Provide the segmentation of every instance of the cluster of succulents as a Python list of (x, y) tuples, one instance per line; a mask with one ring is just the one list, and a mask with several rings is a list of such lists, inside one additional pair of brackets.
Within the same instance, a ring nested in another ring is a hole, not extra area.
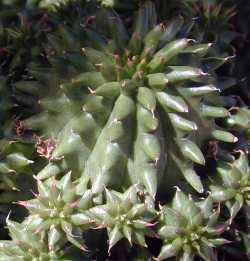
[[(0, 164), (0, 213), (5, 217), (10, 239), (0, 238), (0, 260), (167, 260), (173, 258), (183, 261), (197, 260), (216, 260), (229, 257), (234, 244), (240, 244), (241, 248), (235, 255), (247, 258), (249, 246), (250, 171), (249, 166), (250, 111), (245, 100), (229, 90), (241, 84), (231, 76), (235, 52), (232, 41), (237, 35), (228, 24), (235, 11), (233, 4), (220, 4), (216, 1), (170, 1), (169, 9), (160, 1), (105, 1), (23, 1), (20, 24), (16, 15), (0, 14), (4, 26), (0, 33), (0, 52), (4, 53), (0, 82), (0, 113), (1, 117)], [(239, 216), (244, 218), (244, 224), (237, 225)], [(13, 25), (11, 29), (5, 25), (9, 20)], [(187, 16), (200, 18), (190, 20)], [(21, 214), (20, 207), (27, 211)], [(221, 20), (220, 26), (213, 30)]]

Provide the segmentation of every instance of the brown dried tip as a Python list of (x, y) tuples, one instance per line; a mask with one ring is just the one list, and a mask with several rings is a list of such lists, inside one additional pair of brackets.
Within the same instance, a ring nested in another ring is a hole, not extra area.
[(19, 135), (19, 137), (23, 135), (25, 130), (22, 122), (21, 121), (17, 121), (15, 124), (15, 131), (17, 135), (18, 137)]
[(34, 135), (34, 137), (36, 140), (35, 149), (36, 147), (37, 152), (40, 156), (45, 158), (47, 159), (51, 159), (54, 148), (55, 150), (56, 144), (56, 143), (54, 139), (50, 138), (46, 140), (43, 140), (43, 138), (36, 135)]

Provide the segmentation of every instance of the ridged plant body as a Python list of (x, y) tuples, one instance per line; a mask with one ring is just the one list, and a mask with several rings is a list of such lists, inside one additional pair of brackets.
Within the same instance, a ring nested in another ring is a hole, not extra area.
[[(202, 193), (203, 187), (199, 177), (193, 170), (193, 163), (204, 165), (205, 159), (200, 149), (205, 140), (213, 137), (224, 142), (235, 143), (238, 139), (229, 132), (222, 130), (214, 122), (215, 118), (227, 118), (230, 112), (222, 106), (228, 107), (227, 98), (218, 95), (217, 80), (213, 71), (218, 67), (217, 58), (208, 56), (213, 44), (197, 43), (192, 39), (178, 37), (178, 33), (183, 22), (182, 18), (177, 18), (166, 28), (161, 24), (156, 25), (157, 19), (153, 3), (147, 1), (139, 10), (134, 27), (134, 32), (130, 38), (121, 19), (113, 10), (102, 10), (96, 18), (96, 23), (103, 21), (104, 33), (97, 33), (92, 27), (85, 27), (85, 32), (88, 37), (89, 46), (82, 47), (82, 54), (76, 51), (80, 44), (64, 27), (63, 36), (65, 47), (57, 45), (59, 39), (51, 38), (55, 53), (49, 57), (53, 67), (47, 69), (32, 67), (30, 71), (34, 77), (50, 87), (50, 97), (40, 99), (40, 104), (44, 111), (22, 122), (24, 129), (37, 130), (56, 139), (56, 147), (51, 156), (51, 162), (42, 173), (38, 174), (38, 178), (47, 178), (60, 172), (55, 170), (59, 166), (68, 170), (69, 166), (75, 169), (74, 175), (81, 176), (77, 190), (80, 195), (84, 187), (85, 177), (90, 175), (93, 193), (100, 193), (107, 187), (119, 190), (122, 184), (143, 184), (149, 193), (154, 197), (163, 175), (169, 184), (176, 184), (172, 172), (181, 172), (195, 190)], [(75, 160), (74, 167), (69, 165), (73, 157)], [(173, 28), (172, 23), (180, 23)], [(221, 59), (220, 64), (228, 60)], [(214, 105), (213, 99), (219, 103)], [(194, 133), (199, 131), (199, 137)]]

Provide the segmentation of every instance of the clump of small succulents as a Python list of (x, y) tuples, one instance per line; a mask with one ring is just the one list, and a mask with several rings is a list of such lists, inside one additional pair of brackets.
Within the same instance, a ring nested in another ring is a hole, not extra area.
[[(0, 144), (2, 148), (0, 154), (0, 188), (5, 202), (23, 206), (30, 214), (20, 223), (7, 219), (7, 226), (12, 240), (0, 240), (0, 260), (76, 260), (71, 251), (81, 250), (80, 258), (85, 260), (104, 259), (117, 253), (125, 260), (128, 247), (141, 253), (141, 260), (163, 260), (174, 258), (183, 261), (190, 261), (198, 257), (204, 260), (217, 260), (217, 249), (232, 242), (227, 233), (239, 213), (246, 213), (250, 203), (248, 150), (249, 146), (250, 120), (249, 107), (241, 105), (237, 98), (225, 94), (224, 90), (237, 83), (232, 78), (220, 77), (217, 71), (232, 59), (227, 50), (221, 55), (221, 41), (214, 39), (215, 43), (203, 42), (205, 38), (196, 33), (199, 27), (185, 23), (185, 18), (179, 15), (165, 21), (159, 21), (155, 3), (148, 1), (97, 1), (100, 5), (90, 1), (79, 2), (75, 11), (81, 13), (80, 19), (68, 20), (63, 24), (47, 17), (46, 25), (53, 25), (39, 49), (42, 55), (31, 59), (21, 77), (17, 78), (7, 75), (3, 79), (0, 92), (7, 94), (7, 106), (3, 106), (3, 139)], [(17, 193), (9, 200), (12, 190), (26, 190), (21, 180), (24, 175), (31, 184), (29, 197), (20, 198)], [(39, 6), (52, 8), (53, 12), (72, 1), (55, 1), (52, 5), (47, 1), (41, 1)], [(217, 18), (222, 17), (221, 4), (211, 13)], [(153, 240), (160, 242), (158, 252), (152, 249)], [(127, 19), (130, 10), (136, 10), (135, 18)], [(101, 245), (88, 245), (93, 240), (101, 241)], [(9, 117), (15, 118), (14, 124), (9, 124)], [(35, 3), (29, 3), (34, 9)]]

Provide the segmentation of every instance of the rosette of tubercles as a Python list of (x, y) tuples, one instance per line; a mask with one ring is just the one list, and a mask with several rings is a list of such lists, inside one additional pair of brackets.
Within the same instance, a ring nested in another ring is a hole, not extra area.
[(221, 203), (225, 203), (229, 211), (231, 216), (231, 221), (235, 217), (239, 210), (245, 205), (250, 207), (250, 170), (247, 156), (240, 150), (238, 159), (233, 162), (228, 163), (224, 162), (219, 163), (217, 170), (217, 177), (219, 178), (216, 184), (216, 180), (210, 187), (211, 192), (211, 196), (215, 202)]
[(41, 16), (40, 12), (35, 12), (26, 9), (26, 12), (22, 12), (23, 8), (24, 8), (23, 3), (19, 4), (10, 4), (7, 6), (4, 5), (0, 8), (6, 12), (0, 14), (0, 50), (1, 56), (0, 60), (2, 65), (1, 68), (1, 72), (6, 75), (10, 78), (15, 79), (16, 75), (15, 69), (19, 68), (19, 76), (26, 67), (27, 63), (31, 60), (36, 61), (41, 60), (41, 56), (42, 50), (40, 43), (44, 36), (44, 31), (48, 32), (47, 16)]
[(237, 14), (237, 10), (235, 2), (214, 0), (212, 1), (202, 0), (200, 1), (176, 1), (178, 6), (182, 9), (182, 13), (193, 20), (189, 24), (195, 24), (195, 32), (196, 36), (200, 39), (209, 39), (217, 42), (222, 45), (223, 44), (230, 44), (232, 40), (234, 40), (236, 36), (232, 22), (232, 18)]
[(57, 241), (57, 245), (52, 249), (48, 246), (59, 236), (55, 230), (49, 236), (46, 232), (42, 231), (36, 234), (27, 227), (32, 227), (34, 228), (37, 224), (35, 220), (34, 220), (32, 225), (30, 221), (29, 222), (19, 223), (7, 219), (7, 227), (11, 236), (12, 240), (0, 240), (0, 260), (28, 260), (26, 261), (39, 260), (47, 261), (54, 260), (61, 260), (64, 256), (64, 247), (67, 241), (66, 239), (62, 237)]
[(85, 248), (81, 238), (82, 230), (89, 228), (93, 222), (93, 220), (85, 215), (85, 220), (79, 224), (79, 217), (81, 219), (84, 214), (80, 217), (74, 215), (81, 211), (83, 214), (91, 205), (92, 195), (91, 191), (86, 190), (81, 197), (78, 197), (75, 192), (75, 187), (71, 180), (71, 173), (68, 173), (62, 177), (61, 180), (49, 179), (45, 182), (38, 180), (38, 194), (34, 193), (35, 197), (34, 199), (27, 201), (20, 201), (17, 203), (27, 208), (30, 213), (28, 219), (31, 220), (36, 221), (36, 227), (33, 233), (38, 234), (45, 231), (48, 235), (54, 239), (49, 242), (49, 249), (53, 249), (57, 244), (61, 238), (67, 238), (67, 240), (80, 249), (85, 250)]
[(197, 202), (185, 195), (181, 190), (178, 189), (175, 195), (171, 206), (162, 206), (160, 213), (161, 213), (158, 230), (158, 234), (163, 241), (163, 245), (158, 257), (155, 259), (160, 260), (164, 260), (172, 257), (176, 257), (180, 260), (193, 260), (197, 256), (201, 257), (204, 260), (215, 260), (215, 254), (213, 248), (230, 242), (220, 237), (220, 235), (226, 228), (226, 224), (219, 224), (218, 220), (220, 212), (220, 208), (216, 209), (213, 209), (213, 202), (211, 196), (201, 201)]
[(110, 190), (105, 190), (106, 203), (103, 205), (95, 206), (89, 210), (89, 215), (95, 222), (98, 228), (106, 228), (107, 230), (109, 241), (109, 251), (119, 241), (125, 237), (131, 245), (135, 243), (140, 245), (146, 248), (145, 236), (150, 236), (154, 235), (152, 228), (155, 225), (154, 222), (156, 215), (154, 208), (154, 202), (150, 196), (144, 195), (142, 190), (135, 185), (134, 185), (122, 193)]
[[(83, 48), (83, 56), (95, 67), (94, 71), (80, 74), (72, 79), (71, 92), (77, 88), (86, 86), (92, 98), (81, 107), (85, 113), (95, 114), (99, 109), (100, 101), (113, 101), (114, 106), (110, 116), (89, 157), (86, 165), (87, 169), (94, 169), (93, 186), (100, 188), (95, 191), (101, 191), (101, 184), (108, 187), (112, 178), (108, 178), (106, 165), (101, 156), (104, 147), (114, 151), (115, 143), (117, 147), (117, 159), (108, 165), (109, 171), (120, 163), (119, 157), (128, 159), (128, 168), (129, 178), (132, 183), (142, 183), (154, 197), (161, 177), (166, 168), (166, 156), (170, 150), (168, 161), (174, 161), (173, 165), (180, 170), (190, 184), (199, 192), (204, 191), (199, 177), (193, 170), (193, 163), (204, 165), (205, 160), (200, 148), (202, 142), (210, 136), (226, 142), (236, 142), (237, 138), (229, 132), (222, 130), (214, 124), (214, 118), (226, 118), (229, 114), (227, 109), (222, 106), (214, 104), (211, 97), (220, 90), (216, 87), (217, 81), (213, 80), (214, 68), (218, 68), (217, 59), (208, 55), (213, 44), (199, 44), (188, 38), (181, 38), (180, 33), (183, 23), (183, 19), (178, 17), (169, 23), (167, 27), (163, 24), (156, 24), (157, 17), (152, 2), (146, 1), (139, 10), (134, 26), (134, 31), (131, 38), (126, 30), (122, 20), (114, 11), (106, 10), (96, 16), (96, 24), (103, 23), (98, 28), (103, 28), (103, 33), (97, 33), (90, 27), (84, 28), (89, 40), (89, 45)], [(127, 122), (132, 117), (136, 117), (136, 126), (131, 125), (128, 131), (124, 131)], [(124, 144), (124, 133), (132, 138), (125, 148)], [(198, 139), (194, 133), (199, 130), (201, 134)], [(133, 127), (135, 130), (134, 141), (131, 132)], [(219, 61), (222, 65), (227, 59), (223, 59)], [(65, 90), (69, 90), (69, 85), (64, 85)], [(209, 68), (207, 72), (203, 72), (203, 68)], [(84, 170), (84, 176), (89, 172)], [(205, 99), (210, 96), (210, 100)], [(100, 184), (96, 185), (97, 180)]]

